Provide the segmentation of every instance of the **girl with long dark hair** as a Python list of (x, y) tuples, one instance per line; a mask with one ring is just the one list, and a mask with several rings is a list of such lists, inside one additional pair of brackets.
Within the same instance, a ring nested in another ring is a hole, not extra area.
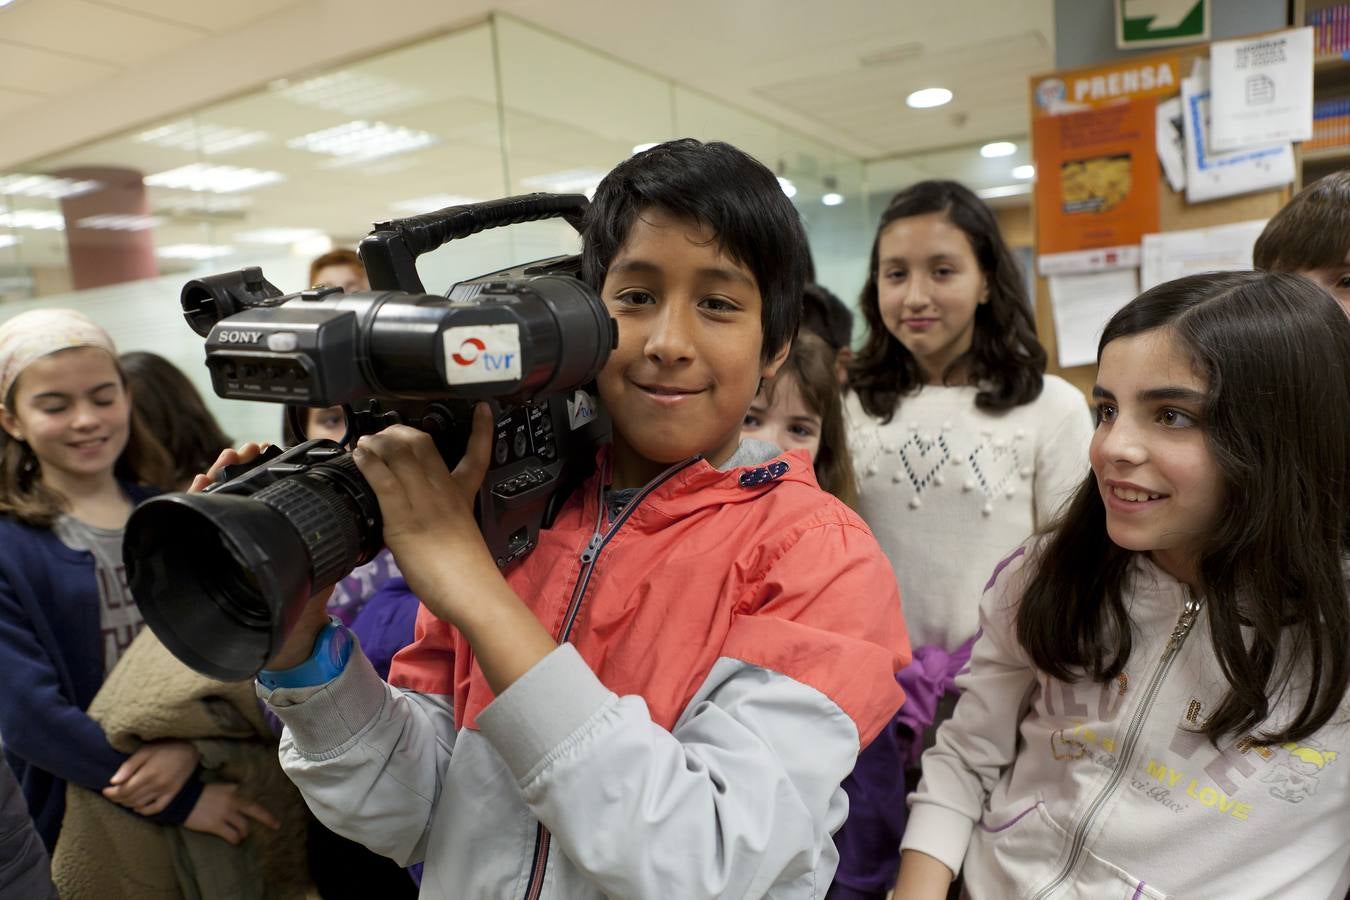
[(945, 897), (952, 874), (961, 871), (969, 897), (1343, 897), (1350, 882), (1350, 707), (1350, 609), (1345, 569), (1350, 542), (1350, 320), (1327, 294), (1297, 275), (1227, 273), (1187, 277), (1152, 288), (1115, 314), (1100, 340), (1091, 467), (1056, 525), (1000, 563), (981, 602), (981, 630), (954, 715), (926, 754), (905, 840), (897, 900)]
[(903, 769), (916, 770), (920, 752), (956, 700), (955, 676), (969, 656), (982, 584), (998, 560), (1046, 523), (1086, 470), (1091, 423), (1083, 393), (1045, 372), (1046, 355), (1036, 338), (1023, 275), (1003, 239), (992, 211), (966, 187), (951, 181), (925, 181), (896, 194), (881, 217), (860, 302), (869, 333), (850, 371), (849, 442), (859, 474), (860, 512), (893, 564), (914, 646), (914, 663), (900, 675), (908, 698), (896, 724), (863, 753), (849, 783), (850, 817), (837, 837), (841, 854), (835, 896), (882, 897), (894, 876), (905, 815)]

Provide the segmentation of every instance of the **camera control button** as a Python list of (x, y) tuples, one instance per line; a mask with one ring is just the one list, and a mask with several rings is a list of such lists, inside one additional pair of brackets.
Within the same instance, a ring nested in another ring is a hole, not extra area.
[(506, 462), (509, 452), (509, 447), (506, 438), (502, 437), (497, 440), (494, 451), (494, 458), (498, 464), (502, 464)]

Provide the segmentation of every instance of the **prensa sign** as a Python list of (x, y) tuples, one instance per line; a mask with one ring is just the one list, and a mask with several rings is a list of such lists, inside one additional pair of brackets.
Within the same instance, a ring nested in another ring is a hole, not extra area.
[(1036, 117), (1084, 110), (1127, 99), (1158, 98), (1178, 93), (1181, 71), (1181, 61), (1178, 55), (1155, 55), (1096, 67), (1065, 71), (1035, 79), (1033, 83), (1034, 113)]

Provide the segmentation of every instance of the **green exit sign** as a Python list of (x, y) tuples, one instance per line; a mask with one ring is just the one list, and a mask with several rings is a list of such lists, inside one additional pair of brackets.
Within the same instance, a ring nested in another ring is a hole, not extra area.
[(1121, 49), (1147, 48), (1204, 41), (1210, 37), (1210, 0), (1115, 0), (1116, 45)]

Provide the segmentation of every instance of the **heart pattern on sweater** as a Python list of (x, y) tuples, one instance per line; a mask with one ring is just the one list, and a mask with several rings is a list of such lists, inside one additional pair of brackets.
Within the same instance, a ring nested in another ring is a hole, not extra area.
[(1015, 446), (1011, 443), (993, 443), (986, 436), (968, 456), (972, 472), (981, 491), (988, 497), (992, 498), (1002, 493), (1015, 479), (1020, 466), (1018, 454)]
[(931, 440), (924, 440), (919, 434), (914, 434), (898, 449), (904, 471), (913, 485), (916, 492), (921, 493), (939, 473), (952, 456), (945, 438), (941, 435)]

